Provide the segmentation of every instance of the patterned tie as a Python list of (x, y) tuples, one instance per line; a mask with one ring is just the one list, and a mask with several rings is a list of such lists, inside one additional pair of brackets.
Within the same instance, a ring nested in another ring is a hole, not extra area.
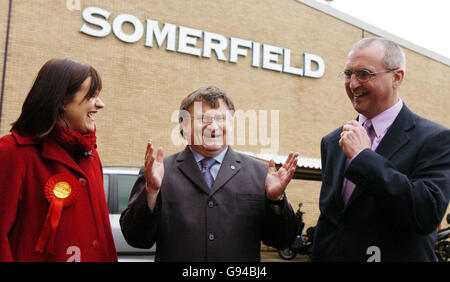
[(365, 129), (370, 139), (372, 145), (375, 136), (375, 132), (372, 123), (370, 119), (368, 119), (364, 122), (363, 126)]
[(216, 160), (213, 158), (205, 158), (201, 160), (202, 170), (201, 170), (203, 177), (209, 188), (210, 189), (212, 188), (214, 181), (214, 179), (211, 173), (210, 168), (215, 164)]
[[(346, 205), (353, 192), (355, 188), (355, 184), (346, 178), (344, 178), (344, 185), (342, 194), (343, 196), (344, 204)], [(363, 127), (365, 128), (372, 145), (375, 136), (375, 132), (372, 123), (370, 119), (369, 119), (364, 122)], [(349, 163), (349, 159), (348, 158), (347, 161), (346, 165), (347, 167)]]

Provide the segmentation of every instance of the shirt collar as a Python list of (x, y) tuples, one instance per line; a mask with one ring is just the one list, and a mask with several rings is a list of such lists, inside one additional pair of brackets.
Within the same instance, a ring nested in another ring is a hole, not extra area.
[[(218, 162), (221, 164), (223, 161), (226, 154), (228, 150), (228, 145), (224, 150), (214, 157), (213, 158)], [(197, 163), (204, 159), (206, 157), (195, 151), (189, 146), (189, 148), (193, 154), (194, 157), (196, 162)]]
[[(399, 101), (393, 106), (374, 117), (371, 120), (375, 133), (377, 137), (384, 136), (385, 134), (392, 124), (401, 110), (401, 109), (403, 105), (403, 102), (400, 98)], [(364, 123), (368, 118), (361, 114), (359, 114), (359, 119), (360, 124), (364, 124)]]

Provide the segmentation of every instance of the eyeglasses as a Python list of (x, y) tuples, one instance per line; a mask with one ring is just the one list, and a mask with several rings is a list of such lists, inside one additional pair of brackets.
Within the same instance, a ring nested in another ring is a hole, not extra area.
[(378, 72), (372, 72), (368, 70), (362, 69), (353, 71), (349, 70), (345, 70), (341, 72), (338, 76), (342, 81), (346, 82), (350, 82), (352, 76), (354, 73), (356, 78), (359, 82), (363, 83), (368, 81), (374, 76), (377, 74), (384, 73), (388, 73), (396, 70), (399, 68), (395, 68), (391, 69)]
[(218, 124), (222, 124), (225, 122), (226, 118), (222, 115), (215, 115), (217, 116), (209, 115), (204, 115), (200, 117), (194, 117), (194, 120), (199, 121), (203, 122), (201, 123), (209, 124), (213, 122), (213, 120)]

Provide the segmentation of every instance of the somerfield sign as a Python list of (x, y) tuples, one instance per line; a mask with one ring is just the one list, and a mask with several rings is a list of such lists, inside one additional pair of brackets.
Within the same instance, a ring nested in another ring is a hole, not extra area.
[[(166, 42), (166, 50), (187, 54), (199, 57), (211, 58), (214, 51), (217, 60), (238, 63), (238, 56), (247, 57), (251, 52), (251, 67), (260, 68), (306, 77), (317, 78), (322, 77), (325, 71), (325, 64), (322, 58), (316, 54), (303, 53), (303, 62), (302, 67), (296, 67), (291, 64), (291, 51), (290, 49), (233, 37), (227, 39), (224, 35), (192, 28), (165, 23), (160, 27), (158, 21), (146, 19), (144, 24), (137, 17), (129, 14), (120, 14), (115, 17), (111, 25), (108, 21), (111, 14), (109, 11), (96, 7), (86, 7), (82, 13), (82, 17), (85, 22), (81, 27), (80, 32), (95, 37), (107, 37), (112, 31), (119, 40), (128, 43), (134, 43), (139, 41), (145, 35), (145, 40), (144, 45), (147, 47), (153, 47), (155, 42), (159, 49)], [(135, 30), (130, 34), (124, 33), (123, 26), (126, 23), (131, 25)], [(197, 43), (199, 39), (203, 42), (201, 44)]]

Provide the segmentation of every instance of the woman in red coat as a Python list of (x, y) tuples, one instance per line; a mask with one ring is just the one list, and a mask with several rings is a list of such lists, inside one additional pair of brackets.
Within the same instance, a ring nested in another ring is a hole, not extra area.
[(95, 114), (105, 106), (99, 96), (101, 88), (101, 79), (93, 67), (67, 59), (52, 59), (42, 67), (24, 103), (20, 117), (13, 124), (10, 134), (0, 138), (0, 261), (118, 261), (110, 225), (107, 206), (104, 193), (102, 167), (96, 148), (95, 123)]

